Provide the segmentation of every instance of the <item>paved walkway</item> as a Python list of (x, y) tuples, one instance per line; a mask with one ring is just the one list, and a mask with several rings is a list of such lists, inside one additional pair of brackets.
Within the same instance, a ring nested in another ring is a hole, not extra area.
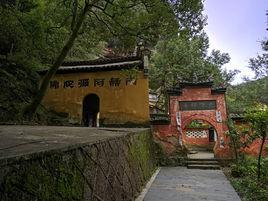
[(144, 201), (200, 201), (204, 200), (209, 201), (240, 201), (239, 197), (221, 170), (208, 170), (188, 169), (185, 167), (166, 167), (162, 168), (145, 196)]

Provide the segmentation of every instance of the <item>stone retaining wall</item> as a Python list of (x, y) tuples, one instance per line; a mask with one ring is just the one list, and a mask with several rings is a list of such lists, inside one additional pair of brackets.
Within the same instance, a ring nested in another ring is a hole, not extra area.
[(6, 201), (84, 201), (89, 200), (108, 201), (133, 200), (139, 193), (156, 168), (154, 156), (154, 147), (149, 128), (134, 134), (130, 134), (112, 138), (85, 145), (77, 146), (67, 149), (41, 152), (10, 159), (8, 160), (0, 160), (0, 201)]

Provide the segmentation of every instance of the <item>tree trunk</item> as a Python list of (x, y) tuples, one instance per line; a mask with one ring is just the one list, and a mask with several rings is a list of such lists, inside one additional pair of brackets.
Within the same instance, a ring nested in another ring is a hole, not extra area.
[(266, 139), (266, 133), (264, 133), (262, 137), (262, 141), (260, 149), (258, 159), (257, 172), (257, 176), (258, 182), (260, 180), (261, 172), (261, 160), (263, 147)]
[[(238, 149), (236, 145), (237, 145), (236, 142), (237, 144), (236, 139), (232, 139), (233, 146), (235, 155), (236, 162), (238, 162), (238, 150), (236, 149)], [(236, 133), (236, 135), (237, 135), (237, 134)]]
[(59, 55), (54, 63), (47, 72), (42, 81), (40, 88), (38, 92), (29, 106), (26, 107), (24, 113), (24, 117), (28, 118), (30, 120), (32, 119), (38, 107), (41, 103), (46, 92), (48, 88), (49, 82), (56, 72), (66, 57), (68, 53), (72, 47), (76, 38), (77, 38), (79, 30), (80, 29), (87, 14), (89, 9), (89, 5), (85, 4), (84, 8), (77, 20), (77, 21), (72, 31), (72, 33), (67, 42), (61, 51)]

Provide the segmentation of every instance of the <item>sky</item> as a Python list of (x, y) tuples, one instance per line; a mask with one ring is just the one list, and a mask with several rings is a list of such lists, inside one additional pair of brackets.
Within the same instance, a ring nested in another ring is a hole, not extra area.
[(237, 84), (242, 82), (244, 76), (253, 77), (254, 73), (247, 68), (250, 58), (256, 57), (257, 53), (262, 53), (260, 41), (268, 37), (268, 31), (265, 29), (268, 28), (267, 21), (266, 11), (268, 11), (268, 0), (205, 0), (205, 9), (204, 13), (208, 18), (207, 22), (208, 24), (205, 28), (205, 30), (208, 35), (210, 43), (210, 47), (209, 50), (216, 49), (230, 54), (231, 60), (225, 67), (228, 70), (237, 69), (242, 72), (237, 76), (232, 84)]

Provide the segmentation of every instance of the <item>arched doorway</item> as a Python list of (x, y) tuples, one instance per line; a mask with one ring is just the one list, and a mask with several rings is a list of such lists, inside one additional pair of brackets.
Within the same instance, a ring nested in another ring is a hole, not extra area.
[(204, 120), (200, 119), (193, 119), (186, 124), (183, 129), (183, 140), (184, 144), (194, 150), (194, 149), (201, 150), (213, 151), (217, 140), (217, 132), (214, 126), (208, 122)]
[(83, 125), (89, 127), (98, 127), (98, 117), (99, 113), (100, 103), (99, 97), (95, 94), (90, 94), (86, 96), (85, 97), (83, 101)]

